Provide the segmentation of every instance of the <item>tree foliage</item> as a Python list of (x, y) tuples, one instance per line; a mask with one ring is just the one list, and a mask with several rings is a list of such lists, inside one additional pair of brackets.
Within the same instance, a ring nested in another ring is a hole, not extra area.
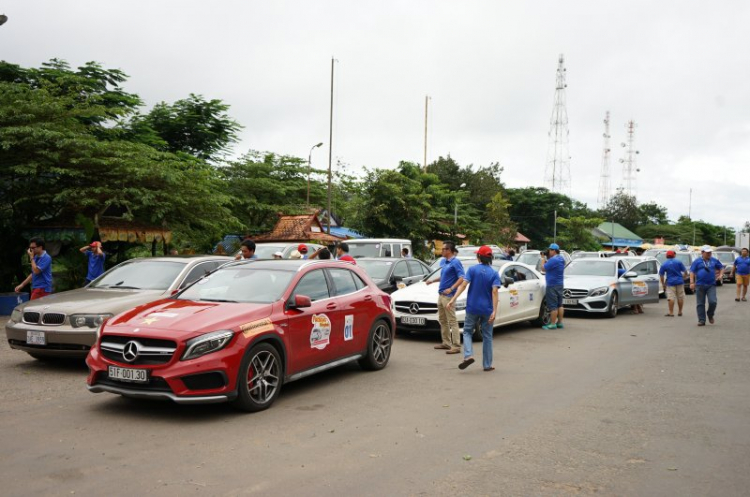
[(559, 226), (558, 231), (558, 243), (564, 248), (569, 251), (576, 250), (593, 251), (601, 249), (601, 245), (593, 235), (591, 231), (605, 221), (601, 218), (577, 216), (568, 218), (560, 217), (556, 220)]

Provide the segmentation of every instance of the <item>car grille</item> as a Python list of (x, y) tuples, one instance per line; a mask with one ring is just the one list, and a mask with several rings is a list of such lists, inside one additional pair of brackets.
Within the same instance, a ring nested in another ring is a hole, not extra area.
[(30, 324), (55, 325), (60, 325), (64, 323), (66, 315), (62, 313), (43, 313), (32, 311), (28, 311), (23, 313), (23, 322)]
[[(131, 365), (156, 365), (168, 363), (172, 358), (176, 349), (176, 343), (169, 340), (165, 340), (126, 336), (111, 336), (107, 335), (102, 340), (99, 346), (103, 356), (111, 360)], [(137, 356), (135, 360), (129, 361), (125, 359), (126, 345), (131, 342), (135, 342), (137, 349)]]
[[(438, 311), (437, 307), (437, 303), (418, 302), (408, 301), (396, 301), (395, 304), (395, 309), (399, 312), (406, 314), (412, 314), (416, 315), (425, 314), (436, 314)], [(419, 311), (415, 312), (410, 311), (414, 305), (418, 306)]]
[(566, 288), (563, 292), (563, 297), (566, 298), (580, 299), (588, 296), (589, 292), (588, 290), (576, 289), (570, 289)]

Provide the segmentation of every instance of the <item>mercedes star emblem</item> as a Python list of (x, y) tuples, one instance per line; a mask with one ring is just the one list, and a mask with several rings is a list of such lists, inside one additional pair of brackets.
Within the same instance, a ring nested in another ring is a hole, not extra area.
[(563, 296), (566, 298), (570, 298), (571, 296), (571, 291), (569, 289), (565, 289), (563, 292)]
[(125, 346), (122, 353), (124, 360), (131, 363), (137, 359), (138, 355), (138, 343), (134, 341), (129, 341)]
[(420, 309), (418, 303), (413, 303), (409, 305), (409, 310), (411, 314), (416, 314), (418, 313)]

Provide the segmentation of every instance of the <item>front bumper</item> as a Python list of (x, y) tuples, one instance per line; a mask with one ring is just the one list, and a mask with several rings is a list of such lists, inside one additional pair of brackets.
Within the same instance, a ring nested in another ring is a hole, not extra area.
[[(29, 324), (21, 322), (14, 322), (8, 321), (5, 327), (7, 340), (12, 349), (21, 350), (34, 355), (54, 357), (85, 358), (96, 339), (96, 329), (88, 328), (73, 328), (65, 325), (55, 326), (43, 326), (36, 324)], [(46, 345), (27, 344), (27, 331), (44, 332)]]
[[(107, 392), (134, 398), (170, 400), (179, 404), (199, 404), (229, 402), (237, 397), (237, 372), (244, 353), (243, 348), (231, 346), (195, 359), (184, 361), (178, 360), (182, 351), (179, 347), (174, 356), (167, 364), (153, 365), (135, 365), (117, 362), (103, 356), (98, 347), (92, 348), (85, 361), (90, 370), (87, 379), (87, 389), (93, 393)], [(124, 368), (146, 369), (148, 373), (148, 383), (127, 382), (109, 377), (109, 366)], [(207, 377), (215, 384), (207, 385)]]
[(596, 313), (606, 313), (609, 309), (612, 295), (612, 291), (607, 292), (609, 293), (600, 296), (592, 297), (587, 296), (582, 298), (576, 299), (576, 304), (563, 304), (563, 308), (566, 310), (587, 312)]
[[(421, 314), (415, 315), (394, 311), (396, 329), (401, 332), (411, 331), (418, 332), (425, 332), (440, 333), (441, 329), (437, 314)], [(462, 333), (465, 317), (465, 310), (455, 312), (459, 328)], [(426, 324), (422, 325), (402, 322), (403, 317), (408, 318), (424, 318)]]

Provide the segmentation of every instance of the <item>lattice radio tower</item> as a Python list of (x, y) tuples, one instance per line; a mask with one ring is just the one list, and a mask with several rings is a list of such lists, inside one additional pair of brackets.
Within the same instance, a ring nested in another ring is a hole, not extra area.
[(604, 140), (604, 144), (601, 168), (601, 172), (598, 197), (598, 204), (599, 208), (603, 208), (609, 201), (611, 189), (610, 178), (610, 138), (611, 138), (609, 129), (610, 119), (610, 113), (608, 110), (605, 115), (604, 124), (604, 132), (603, 136)]
[(634, 148), (634, 132), (637, 125), (632, 119), (626, 125), (628, 137), (627, 138), (627, 143), (623, 142), (621, 146), (626, 148), (624, 157), (619, 160), (623, 165), (622, 172), (622, 188), (625, 193), (631, 196), (635, 196), (636, 190), (636, 173), (641, 172), (637, 165), (636, 157), (640, 152)]
[(564, 66), (564, 55), (560, 54), (558, 63), (554, 107), (550, 122), (549, 138), (544, 186), (553, 191), (569, 195), (571, 186), (570, 169), (569, 140), (568, 118), (566, 106), (566, 70)]

